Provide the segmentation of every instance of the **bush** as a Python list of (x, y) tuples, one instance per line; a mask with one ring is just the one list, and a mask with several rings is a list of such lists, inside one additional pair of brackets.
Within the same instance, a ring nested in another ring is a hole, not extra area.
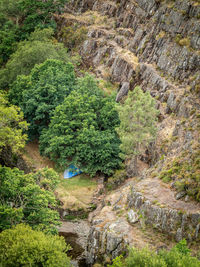
[(0, 235), (0, 265), (4, 267), (36, 266), (57, 267), (67, 267), (71, 266), (70, 261), (66, 253), (69, 249), (69, 246), (66, 246), (64, 238), (57, 236), (46, 235), (40, 231), (36, 231), (32, 230), (29, 226), (21, 224), (8, 230), (3, 231)]
[(46, 168), (38, 171), (39, 172), (31, 173), (26, 175), (21, 171), (16, 168), (12, 169), (5, 167), (0, 167), (0, 196), (1, 194), (0, 203), (0, 231), (10, 228), (10, 227), (19, 223), (25, 222), (30, 225), (35, 229), (43, 230), (46, 232), (57, 233), (57, 229), (56, 226), (60, 224), (59, 219), (59, 213), (55, 210), (57, 203), (53, 191), (59, 182), (59, 176), (51, 169)]

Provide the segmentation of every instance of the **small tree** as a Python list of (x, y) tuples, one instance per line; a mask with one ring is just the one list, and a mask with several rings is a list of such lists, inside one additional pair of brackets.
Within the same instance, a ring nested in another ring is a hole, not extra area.
[(134, 162), (136, 174), (137, 174), (137, 163), (138, 157), (144, 147), (145, 147), (155, 138), (157, 130), (156, 129), (157, 116), (159, 112), (155, 107), (155, 101), (148, 92), (144, 93), (138, 85), (134, 90), (129, 92), (128, 96), (123, 105), (118, 104), (117, 108), (119, 113), (119, 117), (121, 121), (119, 128), (116, 128), (122, 142), (121, 148), (129, 158), (134, 156)]

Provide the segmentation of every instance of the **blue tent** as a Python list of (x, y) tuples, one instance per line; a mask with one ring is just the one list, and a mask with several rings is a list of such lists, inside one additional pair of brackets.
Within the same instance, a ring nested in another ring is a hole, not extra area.
[(64, 178), (66, 179), (71, 178), (78, 175), (82, 173), (82, 171), (74, 166), (75, 165), (70, 165), (64, 172)]

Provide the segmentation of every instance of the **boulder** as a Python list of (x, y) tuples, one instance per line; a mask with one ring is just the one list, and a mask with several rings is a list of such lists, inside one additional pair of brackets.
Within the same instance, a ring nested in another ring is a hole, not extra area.
[(139, 220), (138, 214), (131, 209), (128, 213), (127, 216), (128, 216), (128, 220), (130, 224), (134, 224), (138, 222)]

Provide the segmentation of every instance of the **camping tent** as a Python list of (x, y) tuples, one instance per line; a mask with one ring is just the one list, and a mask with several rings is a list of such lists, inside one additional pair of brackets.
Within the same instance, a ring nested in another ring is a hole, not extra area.
[(78, 175), (82, 173), (82, 171), (74, 166), (75, 165), (70, 165), (64, 172), (64, 178), (66, 179), (71, 178)]

